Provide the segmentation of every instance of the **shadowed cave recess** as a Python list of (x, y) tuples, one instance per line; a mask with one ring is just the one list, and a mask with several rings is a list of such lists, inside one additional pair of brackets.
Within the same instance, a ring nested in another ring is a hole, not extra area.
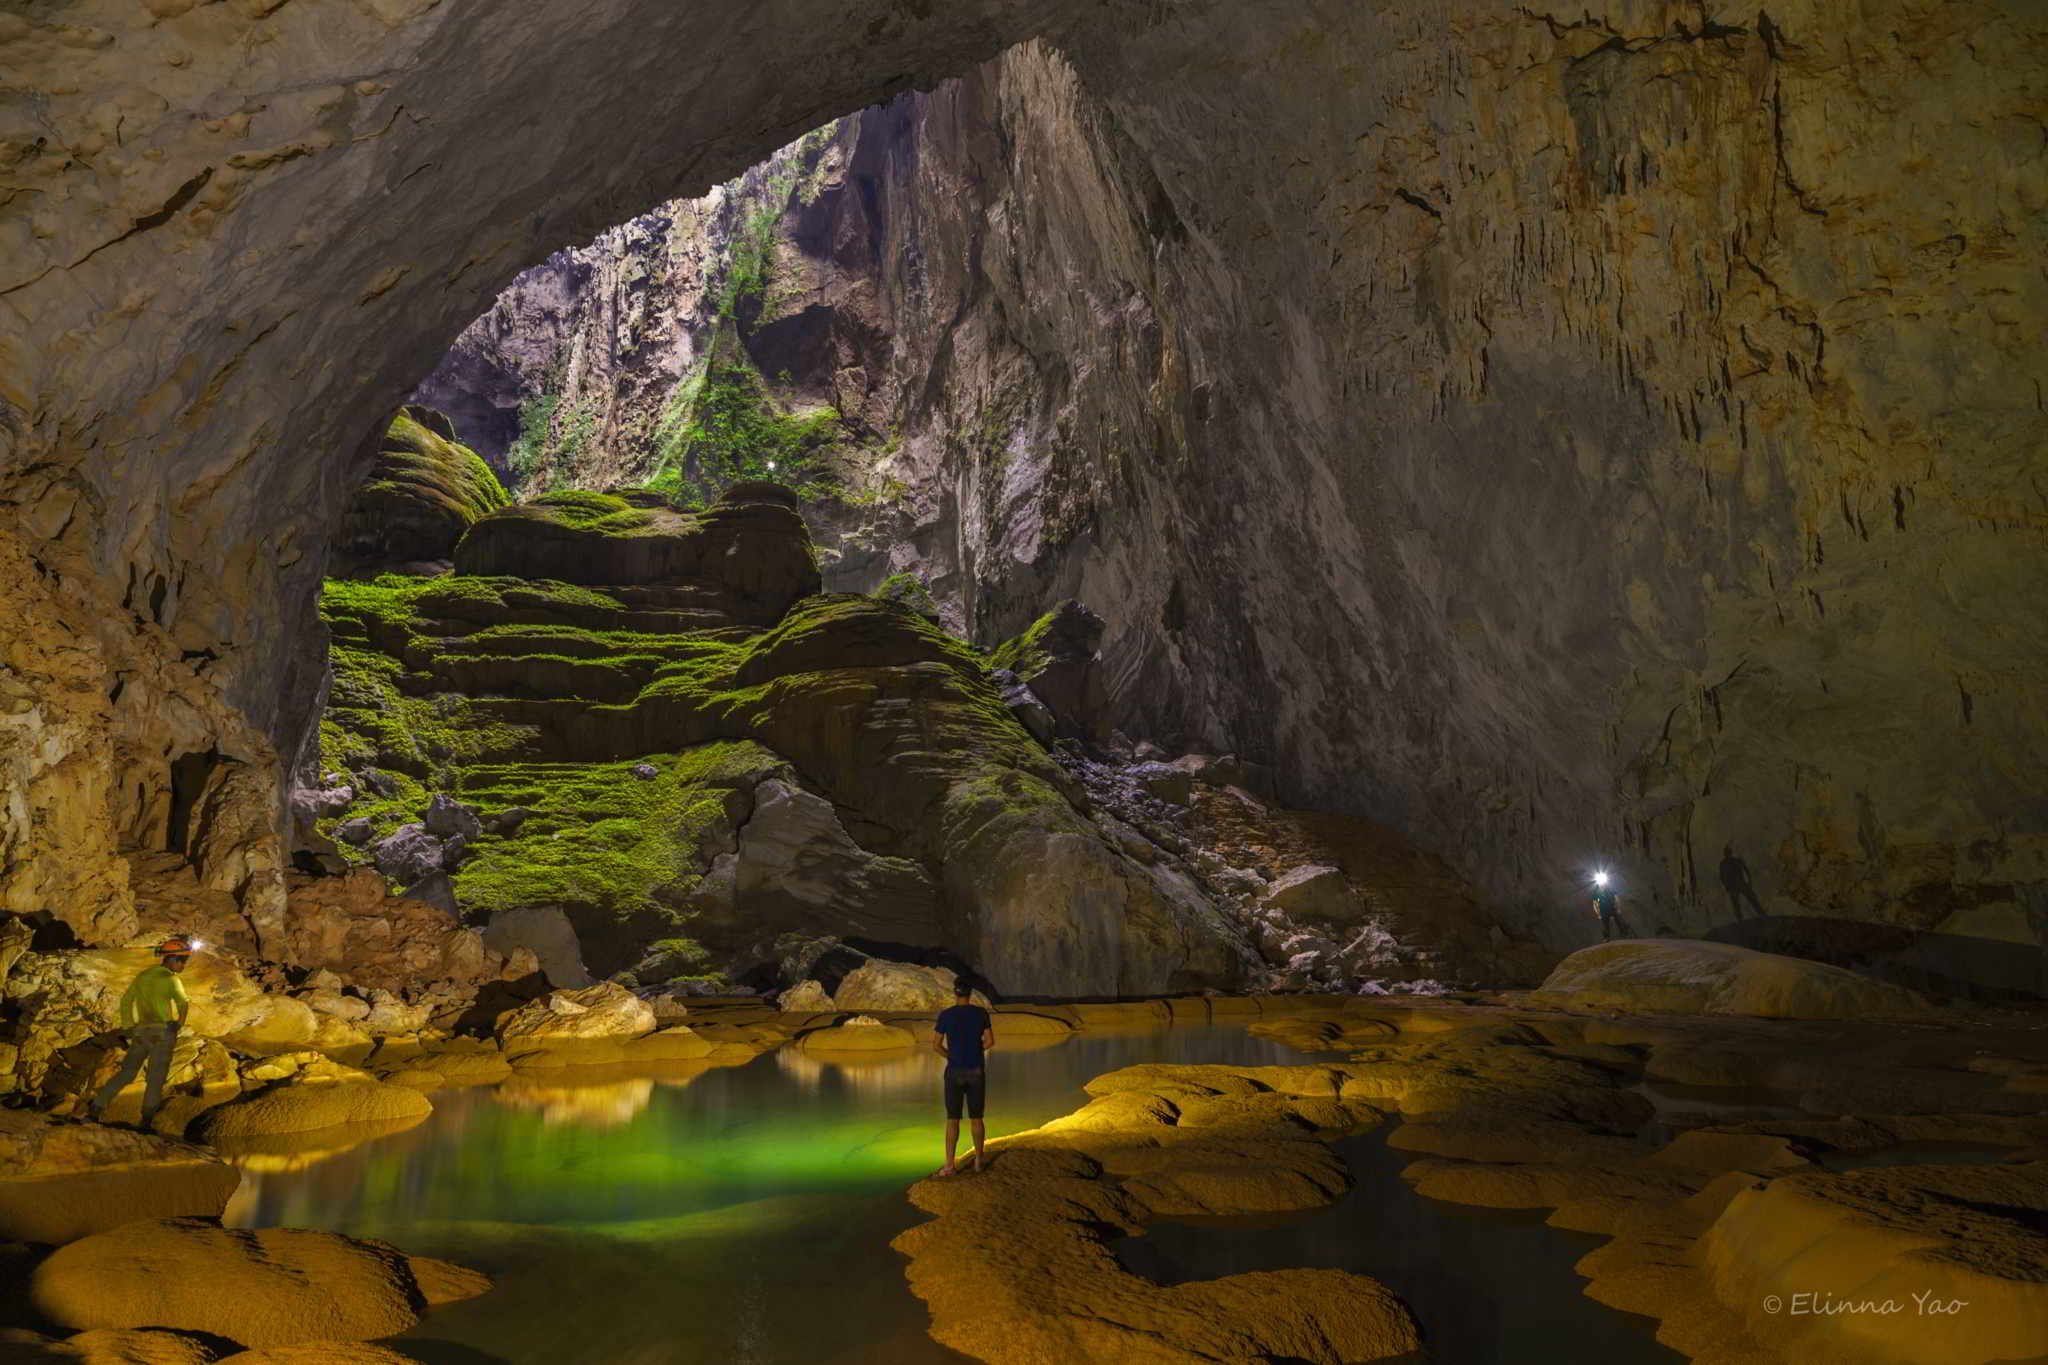
[[(1570, 14), (1470, 2), (1342, 7), (1214, 0), (710, 4), (37, 0), (0, 15), (0, 1264), (0, 1334), (27, 1359), (213, 1359), (324, 1346), (345, 1361), (794, 1359), (1539, 1359), (1581, 1341), (1602, 1360), (2027, 1360), (2048, 1349), (2048, 964), (2047, 408), (2048, 23), (2016, 0), (1733, 11), (1631, 0)], [(996, 1014), (994, 1167), (912, 1187), (894, 1133), (938, 1114), (932, 1028), (958, 974)], [(625, 1236), (768, 1324), (727, 1337), (645, 1315), (550, 1328), (501, 1307), (612, 1253)], [(120, 1085), (122, 992), (173, 932), (200, 939), (163, 1105)], [(784, 1324), (794, 1280), (746, 1281), (698, 1245), (772, 1261), (828, 1225), (866, 1265), (848, 1338), (826, 1344)], [(166, 1286), (241, 1280), (251, 1257), (338, 1283), (329, 1317), (298, 1324), (287, 1287), (153, 1317)], [(830, 1114), (729, 1190), (740, 1109), (792, 1122), (823, 1095)], [(1910, 1306), (1781, 1317), (1764, 1303), (1795, 1290), (1870, 1297)], [(568, 1213), (582, 1160), (631, 1191), (585, 1220)], [(1561, 1329), (1511, 1267), (1591, 1297)], [(588, 1132), (595, 1146), (552, 1167), (519, 1134)], [(462, 1162), (503, 1179), (419, 1195)]]

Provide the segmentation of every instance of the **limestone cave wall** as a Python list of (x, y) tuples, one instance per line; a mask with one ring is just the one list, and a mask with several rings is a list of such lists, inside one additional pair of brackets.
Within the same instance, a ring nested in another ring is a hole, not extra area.
[[(887, 328), (887, 362), (846, 378), (876, 424), (900, 425), (904, 502), (887, 537), (991, 640), (1071, 595), (1102, 611), (1115, 719), (1132, 732), (1269, 763), (1292, 802), (1372, 815), (1421, 840), (1561, 944), (1590, 934), (1578, 887), (1596, 861), (1619, 869), (1640, 929), (1703, 933), (1737, 913), (1723, 874), (1765, 910), (1888, 924), (1998, 944), (2040, 944), (2048, 868), (2048, 714), (2038, 607), (2048, 575), (2042, 506), (2046, 23), (2024, 3), (1792, 5), (1762, 13), (1626, 0), (1563, 15), (1481, 2), (1316, 8), (1270, 0), (1031, 6), (706, 6), (673, 18), (625, 5), (529, 7), (516, 24), (480, 25), (471, 6), (121, 8), (89, 1), (0, 28), (41, 103), (9, 105), (1, 484), (12, 540), (119, 641), (85, 644), (97, 688), (131, 636), (180, 655), (211, 726), (294, 751), (315, 701), (311, 599), (328, 532), (390, 406), (523, 264), (737, 170), (824, 119), (1035, 37), (992, 68), (861, 121), (838, 198), (798, 232), (884, 263), (865, 311)], [(17, 818), (5, 894), (20, 909), (59, 865), (90, 860)], [(7, 754), (33, 790), (56, 790), (55, 730), (33, 720)], [(112, 732), (168, 752), (152, 720), (115, 715)], [(85, 760), (109, 792), (128, 771), (104, 755)]]
[[(1294, 802), (1365, 812), (1408, 829), (1563, 943), (1592, 930), (1569, 913), (1595, 863), (1621, 871), (1641, 929), (1701, 934), (1768, 910), (2014, 944), (2042, 938), (2043, 808), (2023, 773), (2043, 741), (2025, 604), (2041, 591), (2039, 344), (2040, 279), (2025, 265), (2042, 195), (2038, 67), (1970, 54), (2040, 52), (2040, 34), (1993, 8), (1900, 26), (1881, 44), (1815, 14), (1725, 17), (1651, 6), (1568, 22), (1524, 12), (1373, 18), (1352, 28), (1256, 5), (1125, 44), (1027, 45), (961, 79), (842, 120), (831, 158), (777, 226), (783, 272), (760, 330), (802, 331), (794, 387), (828, 396), (862, 434), (893, 500), (830, 516), (848, 587), (906, 567), (922, 576), (980, 640), (1001, 639), (1066, 595), (1104, 611), (1116, 721), (1132, 735), (1269, 762)], [(673, 234), (638, 249), (615, 240), (582, 327), (609, 336), (618, 281), (660, 280)], [(1936, 155), (1979, 169), (1969, 188), (1908, 189)], [(702, 312), (701, 269), (666, 287), (672, 313)]]

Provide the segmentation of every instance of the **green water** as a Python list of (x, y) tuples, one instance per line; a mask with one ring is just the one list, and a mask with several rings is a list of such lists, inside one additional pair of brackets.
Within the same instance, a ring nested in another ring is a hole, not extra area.
[[(387, 1239), (412, 1252), (442, 1256), (490, 1273), (498, 1288), (480, 1299), (433, 1310), (402, 1348), (434, 1365), (660, 1365), (963, 1361), (925, 1336), (926, 1312), (908, 1290), (890, 1238), (919, 1218), (902, 1191), (942, 1159), (938, 1059), (928, 1053), (840, 1066), (786, 1048), (736, 1068), (602, 1077), (564, 1072), (561, 1083), (435, 1093), (436, 1113), (423, 1124), (290, 1171), (249, 1169), (227, 1219), (234, 1225), (301, 1225)], [(1199, 1027), (1110, 1036), (1082, 1035), (1045, 1050), (998, 1052), (991, 1059), (989, 1135), (1034, 1127), (1085, 1103), (1084, 1081), (1139, 1061), (1294, 1063), (1301, 1055), (1231, 1027)]]
[[(550, 1085), (518, 1077), (499, 1088), (438, 1092), (429, 1121), (332, 1155), (286, 1152), (253, 1160), (227, 1219), (232, 1224), (309, 1226), (387, 1239), (412, 1252), (441, 1256), (492, 1274), (497, 1287), (482, 1298), (437, 1309), (397, 1344), (430, 1365), (779, 1365), (925, 1365), (966, 1360), (927, 1338), (925, 1309), (909, 1292), (890, 1238), (919, 1219), (903, 1192), (941, 1159), (940, 1061), (929, 1053), (840, 1065), (786, 1049), (731, 1068), (617, 1075), (567, 1073)], [(1166, 1282), (1289, 1265), (1335, 1265), (1379, 1276), (1411, 1303), (1431, 1343), (1428, 1361), (1668, 1362), (1647, 1321), (1613, 1313), (1582, 1297), (1572, 1262), (1600, 1240), (1560, 1232), (1531, 1217), (1454, 1208), (1417, 1197), (1397, 1176), (1407, 1159), (1376, 1134), (1344, 1144), (1358, 1187), (1333, 1209), (1265, 1227), (1197, 1228), (1164, 1224), (1121, 1248), (1129, 1268)], [(998, 1051), (991, 1060), (990, 1135), (1034, 1127), (1081, 1105), (1086, 1080), (1134, 1062), (1300, 1063), (1303, 1055), (1229, 1027), (1194, 1027), (1123, 1034), (1084, 1034), (1039, 1051)]]

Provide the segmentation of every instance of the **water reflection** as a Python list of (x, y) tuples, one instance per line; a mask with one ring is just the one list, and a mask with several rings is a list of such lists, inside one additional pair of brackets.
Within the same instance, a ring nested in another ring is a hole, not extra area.
[(398, 1119), (341, 1124), (307, 1132), (216, 1139), (212, 1145), (223, 1159), (247, 1172), (297, 1172), (353, 1150), (375, 1140), (406, 1131), (426, 1121), (425, 1115), (410, 1115)]
[(654, 1079), (646, 1077), (575, 1086), (539, 1082), (516, 1075), (503, 1082), (496, 1093), (500, 1102), (515, 1108), (539, 1111), (546, 1125), (573, 1124), (596, 1128), (618, 1127), (632, 1122), (651, 1104), (655, 1089)]
[(1351, 1193), (1327, 1210), (1291, 1217), (1231, 1220), (1228, 1227), (1164, 1221), (1116, 1246), (1125, 1267), (1164, 1284), (1281, 1267), (1334, 1267), (1367, 1274), (1390, 1286), (1408, 1304), (1423, 1332), (1423, 1350), (1401, 1361), (1464, 1365), (1468, 1362), (1598, 1361), (1605, 1365), (1676, 1365), (1685, 1357), (1655, 1341), (1656, 1321), (1608, 1309), (1585, 1296), (1575, 1261), (1607, 1239), (1545, 1226), (1542, 1212), (1487, 1210), (1447, 1204), (1417, 1194), (1398, 1174), (1414, 1155), (1387, 1147), (1384, 1130), (1339, 1144), (1357, 1181)]
[[(447, 1257), (494, 1275), (498, 1288), (482, 1298), (437, 1309), (399, 1345), (429, 1365), (595, 1365), (727, 1365), (939, 1365), (964, 1359), (929, 1340), (924, 1309), (909, 1293), (889, 1240), (917, 1218), (901, 1191), (941, 1160), (940, 1059), (927, 1050), (853, 1062), (785, 1049), (736, 1067), (643, 1069), (636, 1074), (566, 1070), (499, 1088), (435, 1092), (436, 1111), (423, 1124), (291, 1170), (250, 1169), (227, 1217), (231, 1225), (305, 1225), (388, 1239), (414, 1253)], [(1136, 1062), (1295, 1063), (1300, 1054), (1232, 1027), (1193, 1027), (1112, 1035), (1085, 1032), (1036, 1051), (1000, 1046), (991, 1059), (989, 1129), (993, 1136), (1035, 1126), (1079, 1106), (1087, 1079)]]

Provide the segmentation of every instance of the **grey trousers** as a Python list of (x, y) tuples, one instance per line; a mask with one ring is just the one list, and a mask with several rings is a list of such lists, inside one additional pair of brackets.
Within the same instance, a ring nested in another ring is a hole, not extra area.
[(138, 1024), (127, 1030), (129, 1047), (116, 1073), (94, 1098), (90, 1109), (95, 1119), (104, 1112), (147, 1062), (141, 1122), (147, 1126), (160, 1108), (172, 1058), (176, 1034), (169, 1024)]

